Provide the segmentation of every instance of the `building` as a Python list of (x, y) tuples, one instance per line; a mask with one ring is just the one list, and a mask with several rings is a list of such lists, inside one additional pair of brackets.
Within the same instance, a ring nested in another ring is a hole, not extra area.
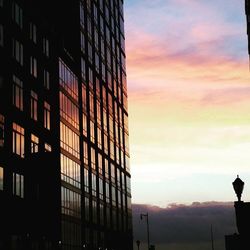
[(123, 0), (77, 0), (73, 1), (45, 0), (0, 0), (0, 182), (0, 249), (78, 250), (83, 249), (123, 249), (132, 250), (132, 224), (130, 175), (128, 139), (128, 121), (124, 34)]
[(235, 233), (231, 235), (226, 235), (225, 238), (225, 244), (226, 250), (246, 250), (250, 248), (249, 234), (250, 232), (250, 202), (245, 202), (241, 200), (242, 193), (244, 188), (244, 182), (237, 175), (237, 177), (233, 183), (234, 190), (237, 196), (238, 200), (234, 202), (235, 211), (236, 223), (238, 231), (238, 233)]
[(250, 2), (249, 0), (245, 0), (245, 10), (247, 22), (247, 27), (248, 43), (248, 53), (250, 57)]

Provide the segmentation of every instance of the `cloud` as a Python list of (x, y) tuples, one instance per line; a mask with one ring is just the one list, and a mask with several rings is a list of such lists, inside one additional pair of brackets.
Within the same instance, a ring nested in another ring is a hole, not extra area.
[[(190, 85), (206, 86), (206, 84), (218, 84), (227, 83), (248, 84), (249, 80), (249, 76), (247, 68), (247, 43), (246, 31), (242, 24), (245, 20), (243, 5), (233, 0), (221, 1), (188, 1), (184, 0), (172, 1), (138, 1), (134, 4), (127, 4), (127, 53), (129, 84), (132, 94), (135, 89), (144, 92), (147, 85), (149, 89), (153, 86), (157, 92), (160, 87), (163, 91), (166, 86), (175, 85), (181, 82), (185, 90)], [(240, 18), (233, 18), (240, 14)]]
[(160, 246), (165, 246), (165, 249), (185, 249), (185, 245), (195, 247), (192, 249), (196, 249), (195, 246), (210, 246), (211, 242), (211, 235), (210, 231), (211, 225), (213, 225), (214, 239), (218, 243), (218, 247), (215, 249), (222, 249), (221, 246), (224, 239), (224, 235), (234, 233), (236, 229), (234, 218), (234, 210), (232, 202), (205, 202), (203, 203), (195, 202), (191, 205), (171, 204), (165, 208), (154, 206), (134, 204), (133, 207), (134, 240), (139, 239), (143, 242), (146, 242), (146, 234), (145, 230), (146, 226), (145, 221), (140, 221), (140, 214), (148, 212), (149, 214), (150, 230), (151, 242), (156, 244), (156, 250)]
[(245, 101), (249, 101), (250, 97), (250, 87), (231, 87), (233, 88), (228, 88), (213, 90), (209, 92), (202, 98), (201, 103), (201, 104), (208, 105), (216, 104), (219, 105), (225, 105), (240, 102)]

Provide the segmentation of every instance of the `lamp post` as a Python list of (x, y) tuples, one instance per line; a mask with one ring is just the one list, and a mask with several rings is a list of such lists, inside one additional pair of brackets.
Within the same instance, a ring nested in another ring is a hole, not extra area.
[(140, 241), (138, 239), (136, 242), (138, 250), (139, 250), (140, 246)]
[(149, 232), (149, 222), (148, 213), (144, 214), (140, 214), (140, 218), (142, 221), (143, 217), (146, 217), (147, 227), (147, 236), (148, 250), (150, 249), (150, 245)]
[(239, 202), (241, 201), (241, 197), (244, 187), (244, 183), (239, 177), (239, 175), (237, 175), (237, 177), (233, 183), (232, 182), (233, 187), (238, 199), (238, 203)]

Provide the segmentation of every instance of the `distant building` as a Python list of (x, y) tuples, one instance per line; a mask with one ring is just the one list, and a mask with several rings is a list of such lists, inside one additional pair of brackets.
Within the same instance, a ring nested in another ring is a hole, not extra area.
[(13, 250), (46, 249), (79, 250), (87, 249), (132, 250), (132, 222), (128, 132), (127, 90), (125, 60), (123, 0), (77, 0), (73, 1), (45, 0), (0, 0), (0, 183), (0, 249)]
[(245, 8), (247, 23), (247, 27), (248, 43), (248, 52), (250, 57), (250, 0), (245, 0)]
[(238, 230), (238, 234), (228, 235), (225, 236), (225, 242), (226, 250), (246, 250), (250, 249), (250, 241), (249, 237), (250, 231), (250, 202), (245, 202), (241, 201), (241, 195), (244, 187), (244, 183), (238, 176), (235, 181), (233, 183), (234, 189), (238, 198), (238, 201), (234, 202), (235, 211), (237, 228)]

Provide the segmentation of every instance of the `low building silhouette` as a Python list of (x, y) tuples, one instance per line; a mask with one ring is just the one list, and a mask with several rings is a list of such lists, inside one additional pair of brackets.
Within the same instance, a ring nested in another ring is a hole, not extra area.
[(232, 235), (227, 235), (225, 236), (225, 240), (226, 250), (249, 250), (250, 248), (250, 237), (249, 239), (250, 231), (250, 202), (247, 202), (241, 201), (241, 195), (243, 191), (244, 185), (244, 183), (238, 176), (235, 181), (233, 183), (234, 189), (239, 200), (234, 202), (236, 221), (238, 231), (239, 232)]

